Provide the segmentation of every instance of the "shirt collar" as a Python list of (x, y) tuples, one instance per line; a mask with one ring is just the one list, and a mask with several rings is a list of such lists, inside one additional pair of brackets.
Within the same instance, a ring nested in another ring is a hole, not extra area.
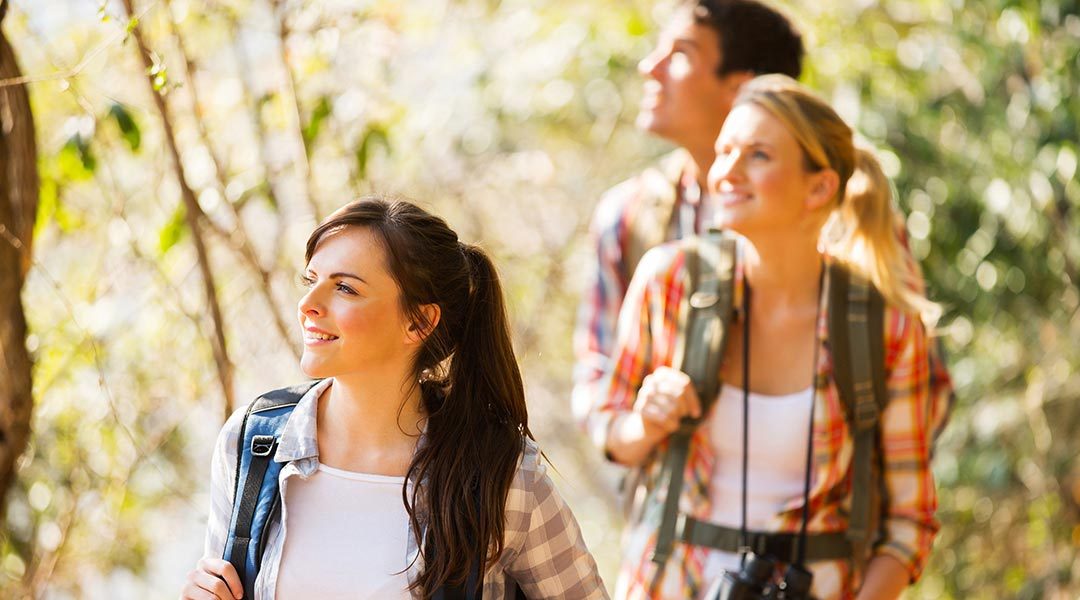
[(317, 431), (317, 418), (318, 400), (320, 396), (333, 382), (333, 378), (326, 378), (314, 385), (299, 401), (289, 418), (279, 438), (275, 461), (283, 463), (318, 456)]

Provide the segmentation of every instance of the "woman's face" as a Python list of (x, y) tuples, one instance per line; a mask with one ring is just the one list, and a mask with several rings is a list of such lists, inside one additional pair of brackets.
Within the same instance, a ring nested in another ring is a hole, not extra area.
[(806, 216), (811, 207), (807, 205), (818, 174), (806, 171), (803, 151), (794, 137), (781, 121), (762, 108), (752, 103), (738, 105), (732, 110), (716, 141), (716, 158), (708, 173), (708, 188), (716, 204), (716, 226), (751, 237), (758, 232), (789, 231), (807, 223)]
[(303, 333), (304, 349), (300, 365), (305, 374), (313, 378), (336, 377), (388, 368), (399, 369), (407, 365), (415, 346), (409, 342), (408, 323), (400, 307), (400, 290), (386, 268), (386, 256), (382, 245), (367, 228), (352, 226), (327, 235), (319, 243), (301, 279), (309, 289), (298, 303), (298, 318)]

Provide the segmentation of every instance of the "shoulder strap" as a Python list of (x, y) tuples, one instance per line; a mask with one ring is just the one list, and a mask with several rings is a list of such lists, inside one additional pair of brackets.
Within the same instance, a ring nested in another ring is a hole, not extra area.
[(704, 236), (687, 238), (683, 242), (688, 278), (689, 313), (685, 322), (684, 348), (681, 357), (677, 355), (673, 366), (689, 374), (702, 403), (702, 416), (696, 419), (684, 418), (678, 430), (671, 435), (660, 480), (667, 479), (667, 488), (656, 545), (651, 560), (658, 565), (653, 582), (654, 589), (662, 577), (664, 568), (673, 548), (674, 540), (682, 536), (677, 530), (679, 499), (681, 495), (685, 466), (688, 459), (690, 439), (719, 392), (719, 366), (726, 343), (726, 334), (732, 314), (735, 255), (735, 239), (718, 232), (710, 232)]
[(719, 232), (710, 232), (702, 236), (689, 238), (684, 242), (689, 278), (688, 299), (689, 311), (687, 316), (682, 356), (677, 356), (674, 367), (688, 374), (693, 382), (702, 404), (703, 414), (708, 410), (719, 391), (719, 367), (732, 314), (734, 291), (735, 239)]
[(663, 243), (666, 239), (671, 223), (677, 198), (677, 187), (686, 159), (682, 152), (677, 152), (665, 158), (659, 168), (649, 168), (639, 176), (641, 195), (630, 217), (623, 259), (623, 265), (625, 281), (629, 282), (639, 262), (648, 250)]
[(224, 556), (235, 568), (243, 584), (245, 598), (253, 598), (254, 583), (258, 573), (271, 514), (277, 510), (279, 501), (278, 477), (282, 464), (273, 460), (279, 436), (297, 403), (318, 382), (314, 381), (269, 392), (253, 401), (245, 414), (238, 439), (236, 477), (234, 482), (233, 511)]
[(875, 468), (878, 449), (879, 420), (888, 398), (885, 381), (884, 336), (884, 301), (879, 292), (864, 278), (853, 273), (835, 262), (829, 266), (829, 291), (828, 324), (835, 379), (850, 429), (854, 437), (851, 511), (846, 535), (853, 545), (855, 565), (861, 565), (873, 540), (876, 518), (872, 511), (880, 507), (884, 497), (879, 487), (884, 483)]

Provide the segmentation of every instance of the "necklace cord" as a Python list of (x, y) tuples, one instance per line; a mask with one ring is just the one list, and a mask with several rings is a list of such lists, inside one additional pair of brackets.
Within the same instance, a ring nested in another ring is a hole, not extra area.
[(824, 281), (826, 266), (822, 260), (818, 284), (817, 305), (814, 318), (813, 353), (811, 388), (811, 401), (809, 423), (809, 429), (806, 453), (806, 464), (803, 497), (803, 506), (800, 531), (797, 544), (797, 550), (795, 564), (801, 566), (805, 565), (807, 538), (807, 533), (810, 509), (809, 501), (811, 482), (813, 447), (814, 420), (817, 390), (817, 374), (820, 344), (818, 338), (820, 312), (824, 290)]

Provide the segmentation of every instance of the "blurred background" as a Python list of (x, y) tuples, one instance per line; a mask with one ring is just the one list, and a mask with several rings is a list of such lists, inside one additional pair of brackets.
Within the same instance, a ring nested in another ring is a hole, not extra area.
[[(585, 228), (599, 194), (669, 149), (633, 128), (642, 82), (635, 69), (674, 7), (668, 0), (411, 0), (1, 0), (0, 99), (5, 98), (0, 194), (9, 228), (1, 233), (0, 294), (7, 365), (0, 419), (19, 434), (0, 439), (0, 484), (6, 510), (0, 530), (0, 598), (172, 598), (201, 553), (211, 444), (227, 414), (264, 390), (300, 381), (295, 310), (304, 239), (319, 218), (360, 193), (397, 191), (447, 218), (466, 240), (480, 242), (496, 256), (507, 287), (533, 427), (610, 586), (614, 584), (621, 522), (613, 491), (619, 474), (588, 447), (569, 417), (570, 336), (586, 258)], [(822, 92), (881, 154), (935, 299), (945, 305), (944, 337), (960, 399), (934, 458), (943, 527), (930, 566), (907, 598), (1080, 598), (1080, 315), (1080, 179), (1080, 0), (821, 0), (781, 3), (807, 35), (806, 83)], [(24, 315), (28, 357), (20, 354)]]

